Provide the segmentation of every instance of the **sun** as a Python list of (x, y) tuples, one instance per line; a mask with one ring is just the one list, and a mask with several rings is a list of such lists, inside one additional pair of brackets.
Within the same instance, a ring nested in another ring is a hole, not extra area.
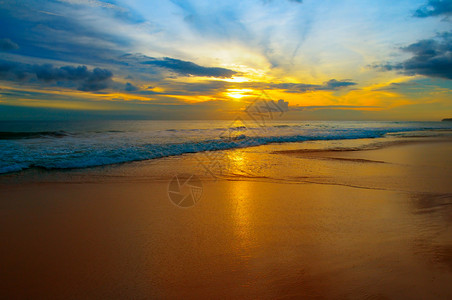
[(227, 78), (221, 79), (224, 81), (237, 83), (248, 82), (250, 81), (250, 79), (246, 77), (230, 77), (232, 78)]
[(244, 97), (249, 96), (249, 93), (254, 91), (251, 89), (227, 89), (225, 93), (228, 97), (238, 100)]

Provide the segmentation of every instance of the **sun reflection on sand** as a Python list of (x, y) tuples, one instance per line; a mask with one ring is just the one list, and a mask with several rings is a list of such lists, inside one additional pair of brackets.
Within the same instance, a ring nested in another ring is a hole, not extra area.
[(242, 172), (243, 168), (246, 164), (246, 159), (245, 161), (244, 153), (241, 151), (231, 151), (231, 152), (227, 154), (228, 166), (230, 171), (235, 174), (240, 173)]
[(250, 189), (250, 182), (246, 181), (240, 181), (238, 182), (234, 182), (235, 189), (234, 198), (235, 203), (231, 206), (234, 228), (234, 232), (237, 238), (237, 244), (236, 248), (240, 255), (240, 256), (245, 257), (249, 256), (247, 249), (251, 247), (253, 243), (252, 228), (253, 224), (252, 219), (252, 197)]

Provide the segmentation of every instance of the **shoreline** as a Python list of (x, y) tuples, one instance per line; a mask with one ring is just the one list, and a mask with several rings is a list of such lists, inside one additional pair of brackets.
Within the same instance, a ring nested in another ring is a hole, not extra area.
[[(447, 145), (452, 143), (452, 136), (434, 137), (430, 136), (400, 137), (390, 137), (337, 140), (322, 140), (287, 143), (279, 143), (224, 150), (191, 153), (154, 159), (83, 168), (57, 169), (33, 168), (11, 173), (0, 174), (0, 186), (6, 186), (11, 184), (40, 183), (94, 183), (168, 181), (177, 174), (183, 173), (194, 174), (205, 181), (234, 180), (265, 180), (273, 182), (301, 183), (297, 179), (308, 179), (317, 177), (308, 175), (304, 176), (277, 176), (286, 173), (290, 167), (288, 160), (297, 160), (308, 168), (318, 167), (330, 163), (345, 167), (369, 163), (388, 165), (400, 164), (388, 154), (375, 158), (375, 154), (399, 147), (408, 149), (425, 145), (439, 144)], [(256, 172), (251, 169), (253, 165), (259, 166), (262, 159), (272, 160), (287, 164), (279, 171), (276, 165), (271, 166), (273, 172)], [(205, 168), (208, 163), (214, 165), (211, 170)], [(308, 183), (321, 183), (316, 180)], [(449, 165), (444, 166), (452, 166), (452, 160)], [(244, 166), (245, 170), (239, 169)], [(236, 162), (240, 161), (241, 166)]]
[[(14, 145), (14, 141), (3, 140), (5, 144), (5, 157), (0, 167), (1, 171), (0, 177), (4, 175), (21, 173), (30, 170), (52, 171), (57, 170), (65, 171), (78, 170), (87, 170), (99, 168), (152, 160), (157, 160), (184, 155), (215, 152), (225, 152), (255, 147), (262, 147), (280, 145), (284, 151), (286, 145), (298, 145), (302, 147), (306, 144), (314, 143), (325, 144), (343, 143), (347, 144), (349, 141), (374, 140), (406, 139), (411, 138), (443, 138), (452, 137), (452, 132), (451, 128), (423, 129), (419, 128), (405, 131), (384, 131), (387, 133), (369, 131), (370, 136), (352, 133), (356, 130), (352, 128), (349, 136), (345, 135), (339, 130), (339, 136), (335, 136), (330, 132), (324, 137), (321, 132), (319, 138), (311, 135), (302, 136), (298, 135), (264, 136), (254, 138), (253, 133), (249, 136), (242, 134), (234, 138), (218, 141), (209, 139), (196, 142), (190, 141), (165, 144), (155, 144), (151, 138), (148, 143), (142, 144), (138, 142), (136, 151), (131, 148), (111, 148), (111, 140), (105, 136), (98, 144), (86, 140), (86, 137), (80, 136), (75, 140), (70, 140), (66, 147), (70, 148), (77, 147), (74, 143), (87, 144), (99, 153), (87, 158), (72, 150), (67, 153), (62, 143), (57, 143), (58, 139), (55, 135), (62, 138), (73, 135), (68, 133), (58, 135), (57, 132), (22, 132), (10, 134), (19, 134), (30, 135), (36, 138), (49, 135), (54, 138), (47, 140), (43, 137), (39, 141), (37, 148), (35, 148), (36, 141), (27, 146), (27, 143)], [(11, 164), (4, 164), (9, 160), (15, 163)], [(18, 154), (19, 158), (14, 157), (14, 153)], [(66, 153), (69, 158), (65, 158)]]

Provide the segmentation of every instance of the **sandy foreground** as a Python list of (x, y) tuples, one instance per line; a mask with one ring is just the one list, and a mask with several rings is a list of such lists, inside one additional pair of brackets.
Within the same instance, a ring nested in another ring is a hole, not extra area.
[[(0, 176), (0, 299), (105, 299), (186, 298), (289, 299), (452, 299), (452, 140), (448, 138), (417, 138), (374, 140), (336, 141), (271, 145), (225, 151), (218, 157), (203, 153), (85, 170), (55, 171), (35, 170)], [(197, 174), (202, 183), (202, 197), (191, 208), (180, 208), (171, 201), (168, 193), (169, 181), (179, 173)]]

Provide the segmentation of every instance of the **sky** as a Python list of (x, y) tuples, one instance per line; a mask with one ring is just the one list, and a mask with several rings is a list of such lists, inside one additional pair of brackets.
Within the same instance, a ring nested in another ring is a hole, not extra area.
[(439, 120), (452, 116), (452, 0), (239, 0), (218, 1), (196, 0), (129, 0), (125, 1), (77, 0), (0, 0), (0, 120), (131, 119), (232, 119), (251, 102), (263, 95), (276, 101), (283, 100), (288, 109), (283, 118), (298, 120)]

